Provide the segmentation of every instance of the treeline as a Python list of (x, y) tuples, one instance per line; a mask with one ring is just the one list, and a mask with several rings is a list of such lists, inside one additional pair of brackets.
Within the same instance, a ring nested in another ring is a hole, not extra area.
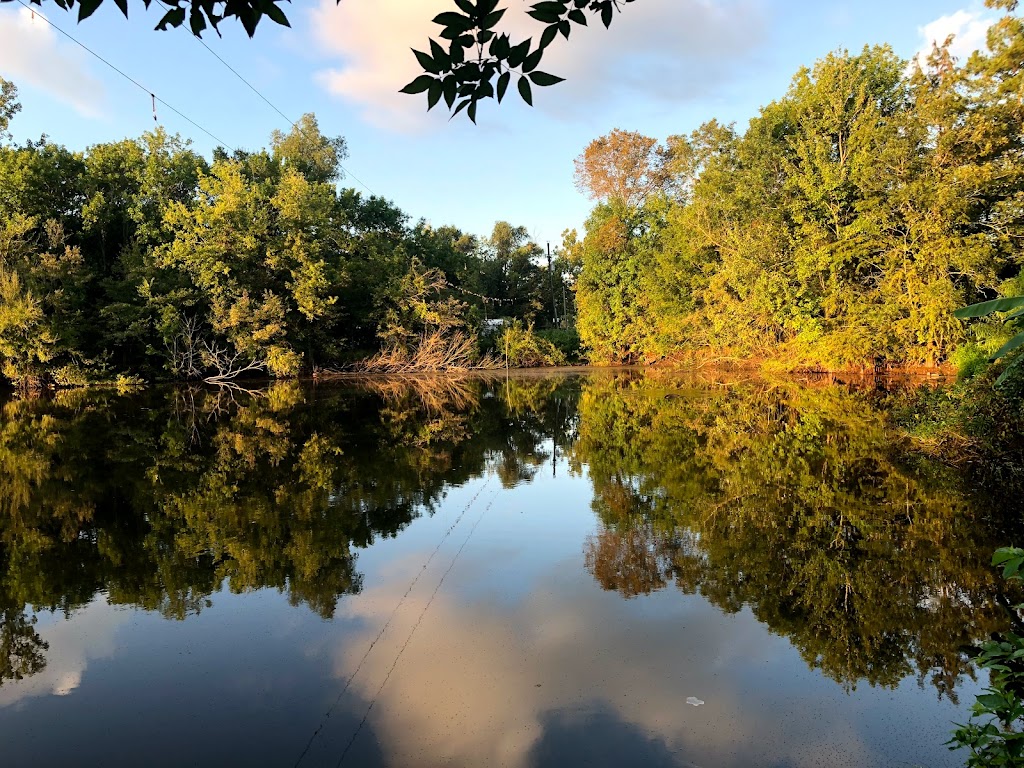
[(983, 299), (1024, 293), (1020, 273), (1024, 232), (1024, 27), (1011, 0), (989, 0), (988, 5), (1009, 12), (989, 29), (988, 49), (958, 63), (949, 52), (950, 39), (935, 48), (924, 67), (901, 59), (887, 47), (870, 47), (857, 54), (838, 52), (797, 73), (786, 96), (763, 108), (744, 134), (716, 121), (665, 142), (620, 130), (594, 141), (577, 161), (577, 182), (598, 201), (581, 242), (571, 235), (563, 247), (582, 265), (578, 283), (579, 333), (595, 360), (626, 362), (671, 359), (768, 359), (780, 367), (835, 370), (884, 366), (932, 366), (984, 356), (999, 346), (1004, 332), (995, 323), (968, 329), (951, 315), (956, 308)]
[[(148, 380), (230, 378), (247, 372), (288, 377), (352, 364), (385, 350), (392, 359), (415, 360), (425, 339), (447, 365), (473, 366), (486, 351), (477, 336), (484, 319), (515, 318), (525, 327), (550, 327), (567, 314), (566, 270), (556, 261), (551, 274), (525, 229), (499, 221), (489, 239), (413, 220), (387, 200), (340, 187), (345, 140), (323, 136), (313, 115), (306, 115), (289, 134), (274, 132), (268, 149), (199, 156), (186, 142), (159, 129), (140, 138), (96, 145), (80, 153), (43, 139), (0, 147), (0, 376), (19, 386), (71, 385), (126, 376)], [(15, 88), (0, 81), (0, 139), (18, 108)]]

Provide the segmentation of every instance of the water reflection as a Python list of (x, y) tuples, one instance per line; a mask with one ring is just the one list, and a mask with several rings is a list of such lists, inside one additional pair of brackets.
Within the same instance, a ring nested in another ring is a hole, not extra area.
[[(243, 610), (282, 628), (263, 661), (277, 670), (245, 696), (274, 698), (300, 677), (308, 704), (266, 714), (267, 742), (253, 748), (257, 763), (288, 764), (346, 680), (336, 722), (357, 722), (367, 702), (381, 701), (352, 757), (357, 764), (439, 763), (564, 764), (592, 753), (594, 763), (618, 764), (639, 753), (650, 764), (737, 764), (763, 752), (779, 765), (810, 764), (791, 749), (821, 758), (834, 749), (865, 765), (899, 748), (900, 735), (880, 736), (892, 711), (855, 714), (865, 687), (904, 688), (908, 679), (949, 702), (973, 673), (963, 647), (1007, 626), (1013, 596), (986, 564), (993, 548), (1019, 539), (1019, 512), (973, 493), (954, 472), (917, 457), (896, 442), (884, 416), (889, 394), (846, 387), (760, 381), (730, 384), (628, 373), (588, 377), (374, 380), (323, 389), (284, 383), (263, 391), (166, 390), (128, 398), (102, 393), (63, 393), (50, 400), (11, 400), (0, 412), (0, 707), (81, 688), (88, 660), (120, 658), (112, 637), (124, 619), (111, 605), (183, 622), (198, 633), (214, 599), (227, 593), (263, 607), (267, 588), (322, 622), (314, 627), (276, 609)], [(465, 576), (435, 597), (408, 587), (448, 520), (405, 542), (403, 530), (452, 506), (493, 474), (496, 510), (460, 566)], [(308, 764), (335, 763), (343, 728), (319, 739)], [(351, 672), (406, 593), (406, 605), (358, 677)], [(763, 670), (780, 662), (792, 643), (806, 666), (766, 682)], [(948, 720), (926, 708), (914, 716), (918, 733), (930, 725), (940, 746)], [(221, 639), (226, 648), (262, 647), (249, 631)], [(394, 678), (387, 671), (415, 625), (418, 634)], [(815, 728), (778, 720), (806, 716), (810, 706), (822, 722)], [(208, 662), (231, 668), (230, 651), (206, 651)], [(596, 512), (597, 523), (570, 514), (577, 501)], [(709, 702), (698, 710), (684, 705), (692, 694)]]
[(586, 544), (586, 566), (602, 586), (628, 596), (650, 593), (672, 582), (685, 593), (698, 593), (728, 613), (747, 606), (771, 629), (790, 638), (809, 665), (851, 688), (861, 681), (888, 687), (915, 673), (934, 684), (940, 694), (955, 696), (956, 681), (971, 668), (963, 647), (1007, 625), (1005, 585), (986, 563), (998, 542), (1016, 540), (1005, 506), (999, 515), (980, 499), (965, 493), (961, 479), (895, 446), (883, 412), (872, 405), (875, 393), (834, 386), (813, 388), (788, 382), (695, 390), (676, 379), (593, 382), (580, 397), (580, 437), (573, 449), (573, 460), (588, 467), (595, 491), (594, 509), (604, 525)]

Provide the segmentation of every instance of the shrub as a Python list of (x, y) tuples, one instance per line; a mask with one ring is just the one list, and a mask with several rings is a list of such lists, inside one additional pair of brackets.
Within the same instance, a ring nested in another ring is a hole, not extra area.
[(553, 328), (537, 331), (535, 335), (551, 343), (562, 355), (567, 363), (574, 364), (581, 362), (582, 356), (581, 342), (578, 332), (574, 329)]
[(566, 357), (552, 342), (534, 332), (532, 324), (524, 327), (520, 321), (516, 320), (506, 325), (497, 339), (496, 346), (497, 353), (505, 358), (509, 367), (529, 367), (556, 366), (566, 364)]

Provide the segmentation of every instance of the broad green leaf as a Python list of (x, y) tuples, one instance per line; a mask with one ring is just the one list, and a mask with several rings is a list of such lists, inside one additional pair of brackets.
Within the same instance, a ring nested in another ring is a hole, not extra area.
[(998, 299), (978, 303), (961, 308), (954, 311), (953, 315), (959, 319), (964, 319), (981, 317), (989, 315), (995, 312), (1003, 312), (1020, 307), (1024, 306), (1024, 296), (1017, 296)]
[(1021, 362), (1021, 358), (1019, 357), (1011, 361), (997, 379), (995, 383), (997, 386), (1003, 383)]
[(992, 355), (991, 360), (997, 360), (1021, 346), (1024, 342), (1024, 331), (1016, 335), (1000, 348), (997, 352)]

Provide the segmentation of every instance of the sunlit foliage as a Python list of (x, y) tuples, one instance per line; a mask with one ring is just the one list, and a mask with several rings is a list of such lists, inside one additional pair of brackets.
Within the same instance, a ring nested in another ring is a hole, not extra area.
[[(953, 312), (960, 306), (1000, 294), (1019, 296), (1020, 240), (1024, 218), (1024, 114), (1019, 96), (1024, 28), (1019, 17), (1010, 14), (990, 28), (987, 51), (956, 63), (946, 45), (937, 47), (925, 67), (909, 66), (887, 47), (869, 47), (857, 53), (839, 51), (798, 72), (785, 96), (763, 108), (744, 133), (712, 121), (688, 136), (670, 137), (665, 144), (619, 130), (594, 141), (577, 161), (578, 179), (600, 202), (588, 221), (577, 293), (580, 335), (597, 359), (615, 361), (653, 360), (667, 357), (709, 360), (772, 359), (785, 368), (841, 369), (941, 365), (970, 338)], [(991, 353), (1005, 340), (1005, 331), (971, 330)]]

